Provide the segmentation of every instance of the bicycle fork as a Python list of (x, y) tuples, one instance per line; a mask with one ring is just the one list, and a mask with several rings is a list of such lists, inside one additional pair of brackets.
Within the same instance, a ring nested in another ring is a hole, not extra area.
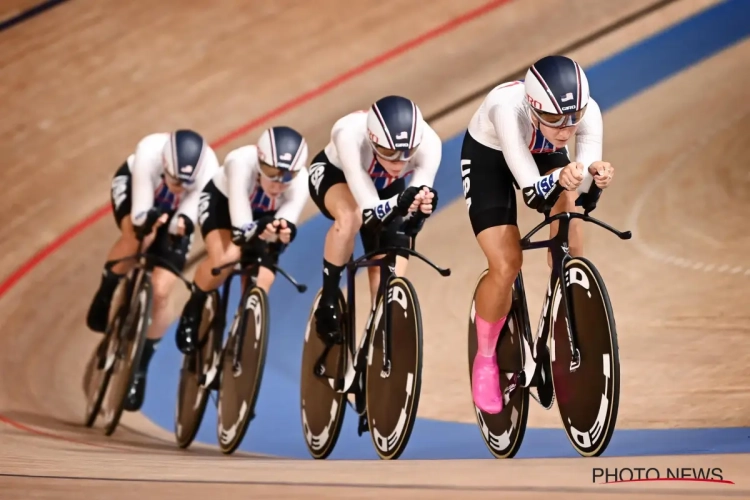
[[(551, 364), (555, 359), (554, 322), (560, 306), (564, 307), (566, 327), (571, 353), (570, 372), (575, 371), (580, 365), (581, 359), (576, 336), (575, 321), (569, 299), (569, 277), (565, 272), (565, 262), (570, 258), (566, 251), (560, 260), (554, 259), (560, 263), (559, 267), (550, 277), (544, 304), (541, 312), (536, 335), (531, 346), (525, 336), (521, 335), (521, 340), (524, 351), (524, 366), (522, 371), (519, 375), (519, 385), (526, 387), (531, 386), (533, 381), (537, 385), (546, 383), (545, 376), (551, 376), (544, 368), (544, 362), (548, 357)], [(552, 345), (547, 354), (539, 350), (546, 347), (551, 335)], [(553, 291), (559, 285), (560, 292), (553, 297)]]

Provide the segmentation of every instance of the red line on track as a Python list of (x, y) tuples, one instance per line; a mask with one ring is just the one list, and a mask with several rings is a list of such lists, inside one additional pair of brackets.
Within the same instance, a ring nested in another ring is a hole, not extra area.
[(88, 441), (81, 440), (60, 435), (37, 429), (11, 419), (0, 414), (0, 423), (6, 424), (19, 430), (43, 437), (55, 439), (80, 445), (92, 446), (120, 451), (132, 451), (125, 448)]

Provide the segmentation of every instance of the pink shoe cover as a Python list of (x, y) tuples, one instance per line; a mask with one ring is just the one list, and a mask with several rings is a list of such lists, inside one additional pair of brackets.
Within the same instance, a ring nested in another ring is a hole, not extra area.
[(503, 396), (500, 383), (500, 374), (495, 349), (501, 331), (506, 321), (506, 316), (496, 322), (490, 323), (475, 315), (478, 347), (472, 368), (472, 394), (475, 405), (485, 413), (494, 414), (500, 413), (503, 408)]
[(496, 356), (486, 357), (477, 353), (472, 368), (472, 394), (475, 405), (485, 413), (494, 414), (500, 413), (503, 408), (503, 399), (499, 377), (499, 370), (497, 363)]

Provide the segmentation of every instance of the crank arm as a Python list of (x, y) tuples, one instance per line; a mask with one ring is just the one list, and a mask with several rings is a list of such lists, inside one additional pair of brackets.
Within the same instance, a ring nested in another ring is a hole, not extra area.
[(367, 418), (367, 414), (366, 412), (359, 416), (358, 423), (358, 436), (362, 436), (364, 433), (369, 432), (369, 424)]
[(521, 341), (524, 351), (524, 365), (522, 370), (518, 374), (518, 385), (524, 387), (529, 387), (534, 379), (537, 372), (538, 364), (534, 356), (535, 348), (533, 351), (524, 337), (521, 335)]

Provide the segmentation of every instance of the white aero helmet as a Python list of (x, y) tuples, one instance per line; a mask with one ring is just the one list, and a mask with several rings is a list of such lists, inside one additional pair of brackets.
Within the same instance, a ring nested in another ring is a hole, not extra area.
[(541, 122), (550, 127), (559, 128), (576, 125), (582, 120), (590, 97), (588, 80), (580, 65), (571, 59), (563, 56), (555, 55), (545, 57), (537, 61), (528, 69), (524, 83), (527, 101), (532, 112)]
[(162, 151), (162, 158), (165, 174), (174, 181), (180, 184), (190, 185), (194, 183), (197, 177), (201, 164), (202, 157), (206, 147), (205, 139), (199, 134), (191, 130), (181, 129), (171, 133), (169, 139), (165, 144)]
[(395, 161), (405, 161), (413, 157), (422, 140), (425, 124), (420, 110), (416, 104), (409, 99), (398, 96), (387, 96), (374, 103), (368, 112), (367, 119), (368, 138), (376, 155), (386, 160)]
[(305, 139), (300, 133), (290, 127), (282, 126), (275, 126), (264, 131), (258, 140), (257, 147), (261, 173), (270, 180), (284, 183), (291, 182), (297, 175), (303, 166), (307, 163), (308, 149)]

